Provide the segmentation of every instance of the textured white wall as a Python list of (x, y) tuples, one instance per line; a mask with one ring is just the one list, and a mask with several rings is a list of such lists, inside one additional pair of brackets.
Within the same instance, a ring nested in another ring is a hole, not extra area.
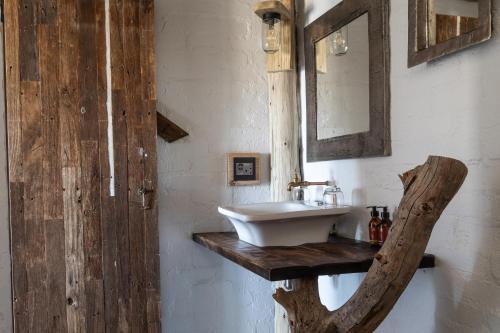
[[(496, 39), (435, 62), (408, 69), (406, 65), (407, 53), (407, 1), (392, 1), (391, 23), (392, 137), (393, 156), (386, 158), (358, 159), (332, 162), (306, 163), (305, 174), (308, 180), (321, 180), (326, 177), (334, 178), (344, 190), (348, 200), (359, 207), (354, 214), (344, 220), (340, 227), (341, 233), (368, 239), (367, 226), (369, 216), (363, 207), (367, 204), (386, 204), (394, 208), (402, 196), (402, 189), (397, 174), (424, 162), (429, 154), (438, 154), (457, 158), (465, 162), (469, 169), (469, 175), (464, 185), (438, 222), (427, 250), (437, 256), (437, 268), (418, 272), (390, 315), (376, 332), (434, 333), (460, 332), (500, 332), (500, 102), (499, 97), (500, 73), (500, 41)], [(363, 276), (356, 274), (321, 279), (322, 299), (331, 308), (337, 307), (347, 300), (355, 290)], [(311, 22), (339, 1), (333, 0), (305, 0), (306, 22)], [(493, 0), (494, 8), (500, 8), (500, 0)], [(499, 26), (500, 20), (494, 16), (494, 26)]]
[(6, 146), (5, 104), (4, 83), (3, 32), (3, 24), (0, 27), (0, 115), (0, 332), (3, 333), (11, 332), (12, 323), (11, 310), (10, 265), (9, 230), (8, 209), (7, 155)]
[[(270, 197), (269, 184), (269, 135), (267, 105), (267, 89), (264, 54), (260, 48), (260, 22), (252, 11), (253, 0), (169, 0), (156, 2), (156, 26), (159, 106), (162, 112), (190, 133), (190, 137), (169, 145), (159, 138), (158, 145), (159, 156), (161, 277), (163, 316), (163, 331), (171, 333), (261, 333), (272, 332), (274, 321), (274, 307), (272, 297), (272, 284), (194, 243), (191, 239), (192, 232), (231, 230), (230, 225), (217, 213), (217, 206), (239, 203), (268, 201)], [(226, 186), (226, 153), (233, 151), (253, 151), (266, 154), (262, 163), (264, 183), (260, 186), (233, 188)]]

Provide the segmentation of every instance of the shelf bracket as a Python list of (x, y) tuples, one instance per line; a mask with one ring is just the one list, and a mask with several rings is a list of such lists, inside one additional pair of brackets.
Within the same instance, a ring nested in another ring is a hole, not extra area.
[(166, 117), (161, 114), (162, 113), (157, 112), (157, 132), (159, 136), (169, 143), (172, 143), (176, 141), (189, 135), (187, 132)]

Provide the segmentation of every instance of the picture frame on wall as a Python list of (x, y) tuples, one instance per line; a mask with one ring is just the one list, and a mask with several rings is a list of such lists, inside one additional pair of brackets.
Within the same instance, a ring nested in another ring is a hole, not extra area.
[(259, 153), (229, 153), (227, 156), (227, 170), (228, 186), (243, 186), (258, 185), (261, 183), (260, 174), (260, 162), (261, 158)]

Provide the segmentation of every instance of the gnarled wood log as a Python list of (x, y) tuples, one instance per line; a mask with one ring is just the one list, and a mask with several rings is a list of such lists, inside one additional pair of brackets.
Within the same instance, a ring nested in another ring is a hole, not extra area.
[(365, 279), (350, 300), (338, 310), (330, 312), (321, 304), (318, 292), (317, 279), (303, 279), (294, 291), (287, 292), (279, 288), (273, 297), (287, 310), (291, 328), (293, 333), (337, 333), (373, 332), (389, 313), (410, 281), (417, 269), (426, 247), (434, 226), (443, 211), (460, 188), (467, 175), (467, 167), (461, 162), (450, 158), (431, 156), (425, 164), (400, 176), (404, 186), (405, 192), (396, 214), (388, 239), (377, 255)]

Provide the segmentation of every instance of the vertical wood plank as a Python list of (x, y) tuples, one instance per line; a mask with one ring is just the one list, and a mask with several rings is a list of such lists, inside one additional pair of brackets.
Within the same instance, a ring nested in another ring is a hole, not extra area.
[[(67, 304), (66, 293), (65, 239), (64, 227), (64, 219), (58, 220), (46, 220), (45, 238), (47, 241), (46, 251), (47, 255), (47, 269), (48, 273), (47, 292), (48, 311), (47, 332), (67, 332), (66, 308)], [(21, 329), (19, 332), (23, 332)]]
[(20, 0), (19, 7), (19, 20), (20, 50), (22, 56), (20, 58), (20, 72), (22, 81), (39, 81), (38, 58), (38, 51), (37, 44), (36, 27), (38, 19), (39, 1), (27, 0)]
[[(142, 79), (143, 121), (144, 165), (144, 176), (145, 186), (152, 184), (156, 187), (158, 183), (157, 174), (157, 165), (156, 144), (157, 140), (156, 85), (156, 79), (155, 70), (156, 66), (154, 42), (154, 0), (140, 0), (140, 22), (139, 26), (141, 39), (141, 67)], [(145, 236), (145, 252), (147, 303), (147, 318), (148, 332), (161, 332), (160, 283), (160, 255), (159, 251), (157, 189), (153, 187), (154, 195), (151, 209), (144, 211)]]
[[(271, 137), (271, 196), (273, 201), (289, 200), (289, 195), (286, 188), (295, 171), (300, 171), (299, 160), (299, 135), (296, 93), (296, 84), (297, 76), (296, 72), (290, 70), (295, 68), (296, 40), (295, 31), (292, 27), (290, 36), (285, 37), (290, 40), (290, 49), (286, 49), (275, 55), (268, 56), (268, 76), (269, 106)], [(290, 332), (286, 310), (275, 302), (275, 333), (286, 333)], [(292, 21), (284, 23), (295, 27), (295, 0), (282, 0), (283, 4), (291, 10)], [(281, 287), (283, 283), (276, 283), (276, 287)]]
[[(298, 149), (299, 145), (298, 140), (299, 136), (296, 94), (296, 72), (268, 73), (269, 99), (269, 106), (271, 137), (271, 196), (273, 201), (285, 201), (290, 199), (290, 194), (287, 190), (287, 184), (292, 178), (295, 171), (300, 172)], [(290, 329), (286, 310), (279, 304), (275, 302), (275, 333), (288, 333)], [(283, 285), (280, 283), (275, 283), (277, 288)]]
[(131, 322), (130, 309), (130, 300), (131, 288), (129, 276), (131, 275), (130, 267), (129, 222), (129, 213), (128, 162), (127, 153), (128, 149), (127, 132), (127, 114), (125, 100), (125, 95), (123, 91), (114, 91), (113, 96), (114, 105), (113, 114), (115, 145), (115, 159), (116, 167), (115, 171), (116, 183), (116, 203), (115, 207), (116, 221), (120, 221), (116, 226), (117, 250), (118, 254), (117, 261), (118, 262), (117, 271), (116, 283), (119, 296), (118, 300), (119, 316), (118, 320), (120, 330), (125, 331), (130, 329)]
[(59, 20), (59, 44), (60, 48), (59, 79), (59, 111), (61, 131), (61, 151), (62, 167), (70, 167), (79, 168), (81, 164), (80, 157), (80, 114), (78, 86), (79, 82), (78, 63), (78, 36), (79, 28), (77, 14), (77, 0), (58, 0)]
[(65, 243), (66, 272), (67, 321), (68, 332), (85, 332), (86, 324), (86, 315), (85, 311), (86, 307), (85, 296), (85, 278), (83, 240), (82, 210), (81, 185), (80, 181), (81, 177), (81, 172), (79, 167), (62, 167), (64, 193), (63, 197), (64, 203)]
[[(147, 294), (147, 314), (148, 332), (161, 332), (161, 326), (160, 284), (160, 259), (158, 229), (158, 199), (157, 188), (153, 188), (154, 192), (154, 198), (151, 205), (152, 208), (144, 211), (145, 239), (145, 250), (146, 282), (145, 286)], [(145, 169), (144, 174), (145, 183), (154, 184), (153, 186), (157, 186), (158, 182), (157, 175), (156, 134), (156, 101), (154, 100), (144, 101), (144, 109), (148, 111), (144, 118), (144, 149), (146, 153), (144, 160)]]
[(77, 39), (78, 37), (78, 81), (80, 124), (80, 138), (84, 141), (97, 141), (99, 136), (97, 124), (98, 118), (98, 101), (97, 96), (98, 92), (97, 73), (98, 50), (97, 46), (96, 21), (96, 0), (79, 0), (77, 4), (77, 17), (79, 21)]
[(57, 158), (60, 152), (60, 134), (58, 91), (58, 85), (59, 47), (58, 43), (59, 37), (57, 25), (39, 25), (40, 62), (41, 82), (41, 91), (43, 122), (42, 122), (44, 146), (43, 171), (44, 185), (43, 183), (44, 207), (44, 216), (45, 220), (63, 219), (62, 190), (61, 159)]
[(83, 238), (85, 279), (86, 321), (86, 332), (105, 332), (104, 309), (104, 291), (103, 282), (102, 259), (101, 221), (100, 214), (100, 180), (99, 157), (99, 148), (98, 141), (83, 141), (82, 146), (82, 156), (86, 156), (82, 160), (82, 203), (83, 215), (82, 219), (83, 225)]
[(104, 299), (105, 329), (106, 332), (114, 332), (118, 331), (119, 314), (118, 305), (118, 300), (119, 296), (116, 281), (118, 277), (117, 260), (118, 255), (116, 223), (112, 222), (116, 220), (115, 209), (115, 198), (109, 196), (110, 172), (108, 161), (107, 136), (107, 121), (103, 120), (99, 121), (100, 143), (99, 147), (101, 164), (100, 166), (101, 174), (101, 187), (100, 191), (101, 203), (101, 218), (103, 222), (101, 225), (103, 262)]
[(18, 5), (17, 0), (6, 0), (4, 3), (4, 15), (5, 19), (4, 28), (5, 45), (6, 104), (7, 110), (8, 144), (9, 176), (10, 182), (22, 182), (23, 178), (22, 153), (21, 147), (22, 141), (22, 126), (20, 108), (20, 75), (19, 52), (19, 24)]
[[(426, 13), (417, 12), (416, 16), (417, 15), (425, 15), (422, 17), (417, 17), (416, 23), (427, 27), (427, 41), (422, 43), (422, 37), (417, 37), (417, 49), (424, 49), (431, 46), (436, 45), (436, 11), (435, 0), (426, 0)], [(422, 32), (417, 29), (417, 34)], [(416, 4), (418, 11), (419, 9), (418, 4)], [(410, 27), (411, 22), (409, 22)]]
[(124, 23), (123, 0), (110, 0), (110, 12), (111, 44), (112, 82), (113, 90), (124, 90), (124, 50), (123, 45)]
[(28, 325), (30, 332), (38, 329), (45, 330), (47, 321), (47, 291), (46, 287), (47, 273), (45, 250), (45, 228), (43, 214), (43, 178), (39, 176), (43, 165), (43, 157), (44, 145), (43, 134), (41, 126), (42, 120), (42, 110), (40, 92), (40, 83), (36, 81), (22, 81), (21, 86), (21, 108), (23, 128), (22, 137), (22, 143), (24, 170), (24, 214), (26, 237), (26, 256), (28, 292)]
[[(142, 98), (146, 101), (156, 101), (156, 68), (155, 45), (154, 22), (155, 15), (154, 14), (154, 0), (140, 0), (140, 21), (139, 25), (141, 40), (140, 46), (141, 54), (141, 61), (140, 59), (142, 78), (142, 87), (143, 91)], [(146, 125), (144, 129), (148, 132), (152, 129)], [(154, 111), (157, 105), (153, 105)], [(148, 109), (148, 112), (153, 110)]]
[(64, 192), (63, 196), (64, 212), (65, 237), (66, 277), (67, 323), (68, 332), (84, 332), (86, 327), (86, 316), (84, 250), (82, 199), (81, 143), (79, 93), (79, 23), (77, 12), (77, 0), (59, 0), (58, 7), (60, 57), (59, 72), (59, 91), (60, 101), (59, 112), (61, 128), (60, 133), (61, 148), (62, 174)]
[(86, 313), (86, 332), (105, 332), (104, 293), (102, 259), (102, 250), (100, 192), (99, 139), (99, 131), (98, 116), (99, 110), (98, 87), (98, 65), (99, 53), (103, 52), (103, 47), (98, 47), (97, 20), (97, 7), (96, 0), (77, 1), (77, 16), (79, 20), (79, 29), (78, 36), (79, 50), (78, 54), (79, 96), (80, 123), (81, 155), (82, 184), (83, 236), (85, 288)]
[(127, 112), (128, 163), (129, 213), (129, 230), (131, 286), (131, 298), (130, 305), (131, 327), (132, 331), (147, 332), (147, 305), (145, 251), (145, 236), (144, 213), (142, 206), (142, 197), (139, 193), (139, 189), (144, 185), (144, 164), (143, 123), (142, 94), (141, 79), (141, 57), (140, 48), (134, 46), (140, 45), (139, 20), (140, 13), (139, 8), (139, 1), (124, 0), (124, 48), (125, 84)]
[(24, 183), (10, 183), (9, 187), (10, 191), (9, 195), (10, 205), (11, 241), (12, 268), (13, 308), (13, 326), (15, 332), (28, 332), (28, 326), (28, 287), (26, 258), (27, 254), (26, 245), (26, 230), (24, 218)]
[(28, 299), (29, 295), (27, 257), (26, 226), (24, 216), (24, 195), (22, 134), (22, 120), (20, 100), (20, 76), (19, 53), (20, 40), (18, 4), (16, 0), (8, 0), (4, 2), (5, 31), (4, 29), (5, 43), (6, 87), (8, 140), (9, 174), (9, 192), (11, 243), (12, 267), (13, 311), (13, 328), (17, 331), (29, 331)]
[(60, 142), (60, 133), (58, 93), (59, 63), (59, 30), (57, 24), (57, 4), (52, 1), (42, 2), (41, 19), (42, 24), (38, 26), (38, 41), (39, 45), (41, 93), (43, 121), (42, 125), (44, 146), (43, 155), (43, 202), (44, 206), (43, 213), (46, 228), (45, 233), (47, 269), (47, 297), (48, 307), (47, 330), (53, 332), (62, 332), (67, 330), (66, 311), (66, 297), (65, 240), (62, 179), (62, 172), (60, 154), (61, 147)]

